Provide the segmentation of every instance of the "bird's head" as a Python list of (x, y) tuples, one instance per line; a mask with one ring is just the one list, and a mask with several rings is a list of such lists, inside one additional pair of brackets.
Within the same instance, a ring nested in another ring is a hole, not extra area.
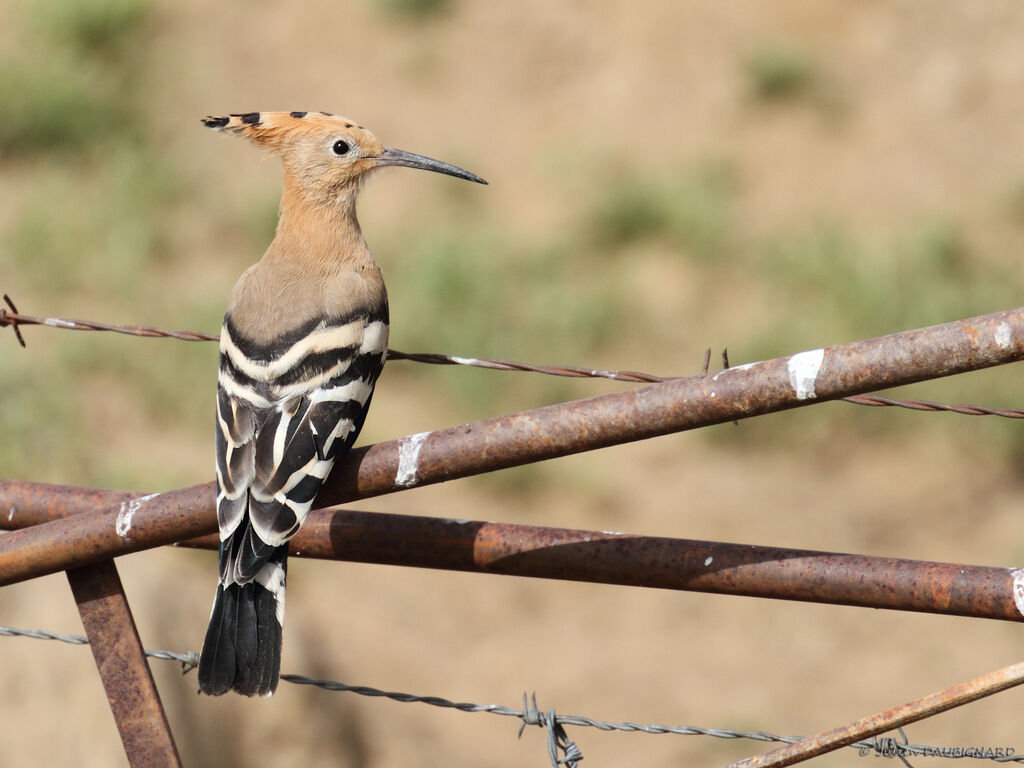
[(322, 112), (253, 112), (222, 117), (207, 117), (202, 121), (208, 128), (244, 136), (262, 148), (282, 158), (288, 182), (311, 204), (322, 204), (344, 200), (353, 201), (361, 180), (373, 169), (388, 166), (403, 166), (432, 171), (483, 184), (488, 183), (478, 176), (448, 163), (383, 145), (375, 135), (352, 120)]

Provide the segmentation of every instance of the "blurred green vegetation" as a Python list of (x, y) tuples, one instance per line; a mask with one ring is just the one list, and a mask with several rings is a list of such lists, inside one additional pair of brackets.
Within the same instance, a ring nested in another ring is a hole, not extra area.
[(152, 18), (153, 4), (150, 0), (62, 0), (36, 5), (31, 20), (45, 39), (80, 57), (114, 62), (127, 58), (136, 61), (140, 37)]
[[(1014, 276), (971, 271), (969, 247), (955, 223), (939, 220), (925, 220), (878, 243), (856, 237), (841, 221), (814, 221), (804, 229), (763, 244), (758, 262), (764, 278), (800, 298), (802, 311), (782, 317), (783, 324), (806, 322), (806, 316), (814, 316), (816, 325), (842, 337), (859, 334), (876, 335), (967, 316), (982, 306), (999, 306), (1000, 296), (1012, 307), (1014, 289), (1003, 280)], [(775, 340), (780, 328), (774, 328), (761, 344), (772, 354), (785, 354), (788, 336), (784, 324)]]
[(824, 66), (808, 48), (798, 42), (773, 40), (762, 42), (751, 49), (741, 60), (741, 69), (749, 98), (756, 104), (765, 105), (805, 104), (812, 107), (820, 114), (834, 120), (847, 114), (844, 95), (838, 85), (828, 74)]
[[(18, 33), (27, 42), (22, 51), (11, 53), (0, 65), (0, 101), (5, 107), (5, 118), (0, 125), (0, 155), (7, 159), (38, 155), (51, 157), (64, 153), (113, 148), (142, 139), (142, 111), (138, 103), (147, 28), (152, 18), (152, 4), (147, 0), (63, 0), (21, 8)], [(47, 50), (47, 56), (38, 56), (38, 50)]]
[(1005, 208), (1011, 220), (1018, 226), (1024, 226), (1024, 180), (1019, 180), (1010, 188), (1006, 201)]
[(709, 260), (722, 255), (730, 234), (738, 180), (736, 169), (724, 159), (708, 159), (689, 172), (656, 182), (626, 173), (618, 174), (606, 180), (589, 211), (587, 225), (592, 232), (594, 245), (602, 251), (608, 252), (648, 238), (657, 239), (700, 260)]
[(424, 19), (438, 16), (451, 9), (454, 0), (376, 0), (382, 9), (395, 15), (407, 17), (413, 19)]
[(809, 96), (817, 82), (817, 70), (809, 54), (793, 43), (762, 43), (747, 54), (742, 63), (751, 95), (757, 99), (768, 100), (779, 100), (796, 99)]
[[(839, 215), (817, 217), (766, 237), (745, 224), (743, 168), (728, 156), (714, 156), (652, 177), (633, 170), (575, 171), (597, 175), (561, 230), (533, 238), (478, 214), (485, 203), (464, 195), (451, 215), (390, 235), (405, 267), (388, 271), (395, 346), (403, 350), (606, 367), (642, 367), (654, 373), (678, 373), (679, 359), (693, 360), (686, 373), (696, 371), (703, 348), (694, 331), (711, 318), (735, 319), (730, 346), (734, 364), (988, 312), (1018, 304), (1022, 286), (1019, 270), (985, 252), (958, 220), (934, 213), (895, 231), (860, 234)], [(0, 234), (11, 295), (30, 294), (38, 306), (21, 306), (29, 314), (90, 312), (99, 320), (216, 330), (228, 287), (246, 260), (269, 240), (275, 221), (275, 190), (249, 190), (243, 203), (223, 201), (217, 239), (242, 255), (238, 264), (209, 264), (210, 244), (192, 256), (196, 228), (181, 224), (200, 203), (193, 190), (199, 170), (176, 167), (146, 122), (147, 31), (154, 22), (155, 6), (144, 0), (69, 0), (19, 18), (29, 46), (46, 48), (47, 57), (15, 53), (0, 68), (0, 98), (8, 110), (0, 128), (0, 161), (32, 182), (18, 184), (12, 212)], [(30, 363), (0, 366), (0, 432), (18, 437), (0, 444), (0, 463), (8, 476), (158, 489), (201, 479), (189, 474), (207, 463), (216, 350), (215, 346), (29, 331)], [(613, 385), (402, 364), (389, 369), (389, 376), (416, 380), (425, 397), (453, 401), (465, 419), (605, 391)], [(712, 441), (765, 445), (832, 433), (874, 438), (904, 424), (893, 412), (831, 405), (788, 419), (774, 418), (710, 432)], [(813, 58), (795, 48), (766, 46), (743, 61), (751, 93), (763, 103), (814, 99), (823, 79)], [(1014, 406), (1015, 388), (1008, 376), (935, 383), (931, 397)], [(1008, 456), (1024, 450), (1011, 427), (992, 418), (976, 434), (1006, 446)], [(412, 14), (438, 13), (448, 3), (389, 0), (391, 10)], [(1009, 194), (1009, 220), (1024, 221), (1024, 185)], [(119, 436), (132, 430), (161, 439), (143, 448)], [(929, 419), (928, 429), (958, 429), (956, 418)], [(199, 458), (174, 464), (183, 447)], [(8, 337), (5, 358), (21, 354)]]

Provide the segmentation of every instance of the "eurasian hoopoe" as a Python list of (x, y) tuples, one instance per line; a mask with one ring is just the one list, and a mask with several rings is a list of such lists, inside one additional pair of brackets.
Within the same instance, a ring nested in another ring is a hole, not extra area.
[(336, 458), (350, 448), (361, 429), (387, 350), (389, 323), (387, 295), (381, 273), (364, 240), (356, 216), (356, 199), (363, 178), (376, 167), (396, 165), (425, 169), (485, 184), (482, 178), (447, 163), (384, 146), (371, 132), (345, 118), (318, 112), (258, 112), (203, 119), (206, 127), (241, 135), (283, 159), (284, 187), (276, 236), (260, 261), (245, 271), (234, 287), (221, 329), (216, 441), (220, 541), (220, 579), (197, 675), (202, 692), (218, 696), (232, 689), (246, 695), (272, 695), (279, 678), (288, 541), (301, 526)]

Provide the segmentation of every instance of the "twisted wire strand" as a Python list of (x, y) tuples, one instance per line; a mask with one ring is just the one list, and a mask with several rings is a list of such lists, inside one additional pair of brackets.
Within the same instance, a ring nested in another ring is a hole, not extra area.
[[(51, 640), (77, 645), (89, 645), (89, 640), (85, 636), (69, 634), (56, 633), (38, 629), (21, 629), (0, 625), (0, 636), (15, 637), (26, 637), (34, 639)], [(199, 656), (196, 652), (177, 653), (172, 651), (160, 649), (154, 650), (147, 649), (143, 652), (148, 657), (171, 661), (176, 661), (182, 664), (183, 674), (198, 666)]]
[[(763, 731), (744, 731), (720, 728), (705, 728), (688, 725), (674, 726), (608, 721), (577, 715), (557, 714), (553, 708), (542, 712), (537, 706), (535, 693), (531, 695), (529, 703), (524, 692), (522, 707), (517, 709), (502, 705), (452, 701), (444, 698), (381, 690), (373, 687), (312, 678), (294, 674), (283, 674), (280, 679), (296, 685), (307, 685), (334, 692), (347, 692), (371, 698), (383, 698), (402, 703), (418, 703), (465, 712), (486, 712), (491, 714), (521, 719), (519, 735), (528, 724), (548, 728), (549, 752), (552, 744), (565, 754), (564, 758), (553, 757), (554, 768), (561, 764), (573, 768), (576, 761), (582, 760), (582, 753), (566, 736), (564, 726), (592, 727), (602, 731), (630, 732), (692, 736), (705, 736), (730, 740), (751, 740), (766, 743), (794, 743), (803, 739), (799, 736), (782, 736)], [(950, 759), (974, 758), (1002, 762), (1024, 763), (1024, 755), (1006, 754), (1001, 755), (956, 753), (957, 748), (941, 747), (908, 743), (904, 735), (902, 741), (873, 739), (854, 742), (848, 746), (866, 754), (896, 747), (901, 754), (934, 756)], [(53, 640), (76, 645), (87, 645), (90, 641), (84, 636), (55, 633), (36, 629), (22, 629), (0, 625), (0, 636)], [(183, 675), (198, 665), (199, 655), (194, 652), (178, 653), (166, 650), (148, 650), (144, 652), (149, 657), (181, 663)]]
[[(429, 353), (408, 353), (388, 349), (388, 360), (403, 360), (433, 365), (460, 365), (494, 370), (528, 372), (572, 378), (598, 378), (627, 383), (661, 383), (679, 377), (665, 377), (637, 371), (604, 370), (565, 365), (547, 366), (500, 359), (477, 358)], [(148, 326), (115, 325), (92, 321), (57, 318), (40, 318), (19, 313), (11, 299), (5, 294), (3, 298), (10, 310), (0, 307), (0, 328), (11, 325), (21, 346), (26, 346), (20, 330), (20, 325), (35, 325), (79, 331), (105, 331), (152, 338), (169, 338), (186, 341), (217, 341), (220, 336), (192, 331), (174, 331)], [(847, 403), (875, 407), (898, 407), (911, 410), (933, 412), (941, 411), (974, 416), (995, 416), (1013, 419), (1024, 419), (1024, 408), (998, 408), (972, 404), (948, 404), (927, 400), (901, 400), (873, 395), (857, 395), (841, 398)]]

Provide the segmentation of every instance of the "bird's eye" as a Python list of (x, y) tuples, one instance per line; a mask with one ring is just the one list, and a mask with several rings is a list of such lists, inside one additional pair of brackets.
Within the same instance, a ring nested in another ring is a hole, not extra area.
[(339, 140), (334, 143), (332, 149), (335, 155), (342, 156), (349, 152), (350, 148), (349, 144), (343, 140)]

